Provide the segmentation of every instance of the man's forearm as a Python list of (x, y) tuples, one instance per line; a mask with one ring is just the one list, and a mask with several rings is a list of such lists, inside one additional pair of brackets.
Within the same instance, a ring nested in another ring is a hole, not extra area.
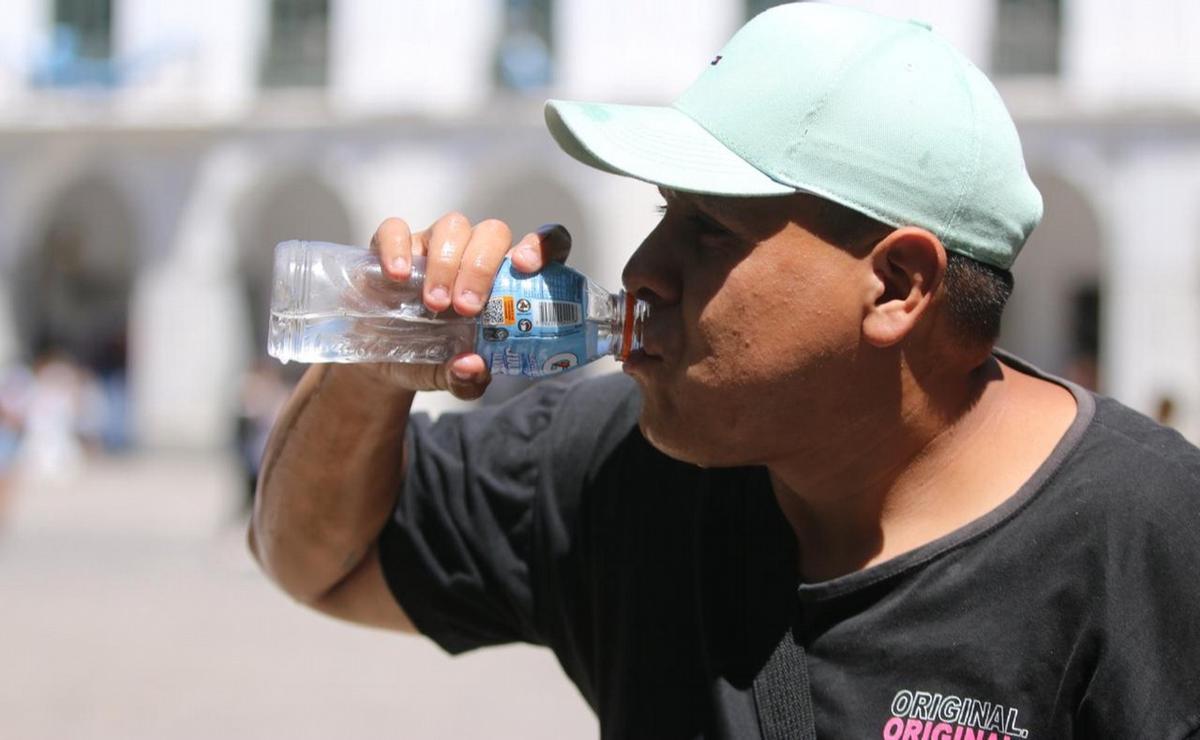
[(307, 371), (274, 427), (263, 458), (250, 536), (251, 548), (267, 573), (290, 595), (305, 603), (314, 603), (351, 573), (367, 553), (393, 507), (404, 473), (403, 439), (413, 392), (384, 387), (363, 368), (320, 364)]

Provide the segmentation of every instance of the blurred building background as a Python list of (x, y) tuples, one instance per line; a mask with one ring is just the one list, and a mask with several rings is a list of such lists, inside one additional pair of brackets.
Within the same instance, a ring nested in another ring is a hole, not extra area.
[[(354, 0), (211, 0), (205, 3), (164, 3), (151, 0), (8, 0), (0, 41), (0, 359), (31, 358), (52, 346), (127, 383), (127, 433), (136, 444), (158, 448), (215, 448), (227, 443), (240, 377), (264, 348), (271, 247), (282, 238), (299, 237), (363, 243), (385, 215), (400, 215), (422, 226), (453, 207), (476, 219), (498, 215), (522, 231), (558, 219), (576, 233), (576, 264), (615, 285), (620, 265), (653, 223), (651, 188), (588, 171), (560, 153), (542, 128), (540, 106), (546, 96), (637, 102), (666, 102), (685, 87), (744, 18), (775, 3), (758, 0), (447, 0), (437, 3)], [(880, 0), (855, 2), (881, 12), (927, 19), (997, 81), (1019, 124), (1031, 170), (1047, 201), (1047, 215), (1017, 267), (1017, 288), (1001, 344), (1054, 372), (1077, 378), (1150, 414), (1169, 398), (1175, 423), (1194, 437), (1200, 412), (1200, 50), (1200, 6), (1188, 0), (1158, 0), (1136, 8), (1115, 0)]]
[[(663, 104), (682, 92), (743, 20), (776, 3), (762, 0), (213, 0), (196, 4), (150, 0), (6, 0), (0, 31), (0, 382), (7, 366), (69, 384), (67, 368), (83, 377), (92, 420), (84, 425), (92, 449), (218, 455), (232, 444), (251, 406), (271, 395), (261, 381), (279, 368), (263, 363), (272, 246), (295, 237), (364, 244), (382, 218), (397, 214), (422, 227), (453, 207), (477, 219), (500, 216), (519, 233), (559, 220), (576, 235), (572, 262), (607, 286), (618, 286), (620, 266), (656, 221), (653, 187), (589, 170), (561, 153), (544, 130), (540, 104), (548, 97)], [(1182, 0), (859, 0), (848, 4), (929, 21), (996, 81), (1018, 123), (1030, 169), (1046, 200), (1046, 216), (1015, 268), (1017, 288), (1006, 319), (1001, 346), (1200, 437), (1200, 44), (1200, 3)], [(32, 533), (76, 511), (65, 489), (33, 505)], [(208, 480), (205, 473), (162, 474), (137, 468), (147, 488)], [(9, 577), (30, 584), (19, 551), (8, 553)], [(49, 540), (29, 540), (28, 563), (43, 563)], [(53, 393), (38, 408), (42, 419), (63, 411)], [(60, 449), (47, 468), (85, 464)], [(421, 403), (442, 408), (448, 402), (431, 394)]]

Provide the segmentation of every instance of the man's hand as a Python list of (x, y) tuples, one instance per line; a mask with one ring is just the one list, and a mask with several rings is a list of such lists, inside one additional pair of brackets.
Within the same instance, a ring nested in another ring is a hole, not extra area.
[[(399, 218), (388, 218), (378, 227), (371, 240), (371, 248), (378, 256), (385, 275), (397, 281), (409, 280), (413, 255), (425, 255), (427, 268), (422, 300), (430, 310), (437, 312), (451, 310), (465, 317), (476, 317), (486, 304), (494, 279), (505, 256), (510, 254), (515, 267), (522, 272), (538, 272), (548, 261), (565, 261), (571, 246), (571, 237), (562, 225), (548, 224), (512, 243), (512, 232), (505, 223), (494, 219), (485, 220), (473, 226), (463, 214), (450, 212), (424, 231), (412, 233), (407, 223)], [(460, 399), (478, 399), (491, 380), (484, 358), (475, 353), (463, 353), (440, 365), (385, 363), (363, 366), (363, 372), (370, 373), (396, 387), (412, 391), (447, 390)]]
[[(480, 396), (491, 378), (482, 356), (466, 352), (441, 365), (387, 363), (314, 365), (303, 377), (275, 425), (263, 459), (249, 545), (267, 574), (292, 597), (328, 614), (356, 622), (409, 632), (416, 629), (386, 587), (375, 543), (402, 490), (406, 468), (404, 436), (414, 391), (441, 389), (467, 400)], [(414, 255), (426, 255), (425, 305), (437, 312), (451, 310), (468, 317), (477, 316), (485, 304), (501, 262), (508, 253), (519, 271), (537, 272), (550, 260), (564, 260), (570, 248), (570, 236), (562, 226), (548, 225), (512, 244), (510, 228), (496, 220), (485, 221), (473, 227), (463, 215), (452, 212), (424, 231), (412, 235), (405, 221), (388, 218), (377, 230), (371, 242), (388, 279), (408, 280)]]

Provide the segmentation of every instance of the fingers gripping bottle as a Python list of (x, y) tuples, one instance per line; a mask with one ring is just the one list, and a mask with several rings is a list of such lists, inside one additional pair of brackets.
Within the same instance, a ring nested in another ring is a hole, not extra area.
[(501, 266), (485, 308), (478, 317), (461, 317), (452, 310), (435, 314), (421, 302), (425, 260), (414, 255), (410, 280), (399, 283), (383, 274), (376, 254), (360, 247), (296, 240), (281, 243), (275, 247), (268, 353), (283, 362), (325, 363), (381, 362), (442, 363), (463, 352), (474, 351), (483, 357), (493, 374), (541, 376), (557, 373), (609, 355), (623, 360), (641, 346), (641, 329), (648, 305), (624, 292), (611, 294), (586, 277), (562, 264), (552, 263), (536, 274), (518, 272), (507, 258)]

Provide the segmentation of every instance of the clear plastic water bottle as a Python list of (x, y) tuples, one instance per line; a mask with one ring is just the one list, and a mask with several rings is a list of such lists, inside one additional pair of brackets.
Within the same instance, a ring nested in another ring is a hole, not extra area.
[(361, 247), (295, 240), (280, 243), (275, 247), (268, 353), (283, 362), (376, 362), (441, 363), (462, 352), (473, 351), (483, 356), (493, 374), (540, 376), (558, 373), (609, 355), (622, 360), (641, 346), (641, 331), (648, 304), (624, 292), (612, 294), (578, 272), (553, 262), (536, 274), (520, 273), (507, 258), (501, 267), (482, 313), (477, 317), (461, 317), (452, 310), (434, 314), (422, 302), (425, 259), (414, 255), (410, 280), (400, 282), (383, 275), (377, 255)]

